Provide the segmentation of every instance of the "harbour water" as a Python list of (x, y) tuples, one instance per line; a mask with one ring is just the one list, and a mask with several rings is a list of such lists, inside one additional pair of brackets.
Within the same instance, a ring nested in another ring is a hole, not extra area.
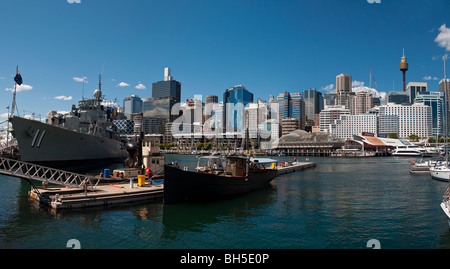
[[(27, 193), (30, 188), (29, 183), (21, 179), (0, 175), (0, 249), (65, 249), (69, 239), (78, 239), (82, 249), (286, 249), (365, 249), (370, 238), (378, 240), (382, 249), (429, 249), (450, 248), (450, 228), (439, 205), (447, 183), (435, 181), (428, 175), (411, 175), (408, 169), (411, 158), (398, 157), (350, 158), (308, 157), (310, 161), (317, 162), (317, 167), (277, 177), (269, 187), (233, 199), (206, 203), (189, 203), (165, 205), (160, 201), (117, 206), (106, 209), (77, 210), (56, 212), (43, 208), (28, 200)], [(192, 155), (168, 155), (166, 161), (177, 160), (181, 166), (194, 167), (196, 161)], [(278, 157), (279, 160), (292, 160), (294, 157)], [(296, 157), (300, 161), (305, 161), (306, 157)]]

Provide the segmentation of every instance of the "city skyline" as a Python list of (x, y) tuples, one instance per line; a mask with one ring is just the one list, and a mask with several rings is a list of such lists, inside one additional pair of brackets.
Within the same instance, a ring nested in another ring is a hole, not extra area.
[[(125, 96), (138, 95), (142, 98), (151, 98), (152, 83), (162, 80), (164, 67), (170, 67), (175, 78), (182, 83), (181, 102), (197, 94), (222, 96), (225, 90), (236, 85), (243, 85), (258, 98), (266, 100), (285, 91), (298, 92), (313, 88), (324, 94), (336, 91), (336, 76), (342, 73), (351, 75), (354, 92), (371, 87), (373, 93), (377, 88), (382, 96), (393, 90), (402, 91), (402, 74), (398, 67), (404, 49), (409, 65), (406, 82), (427, 82), (430, 91), (438, 91), (438, 83), (443, 77), (442, 57), (450, 51), (450, 25), (444, 12), (450, 8), (448, 1), (382, 1), (378, 4), (362, 0), (340, 2), (332, 1), (290, 1), (279, 3), (268, 1), (219, 1), (212, 3), (198, 0), (188, 3), (181, 1), (159, 2), (117, 1), (99, 2), (83, 1), (71, 3), (63, 0), (43, 3), (9, 1), (2, 4), (1, 14), (4, 35), (9, 42), (0, 43), (0, 55), (3, 60), (0, 69), (0, 115), (6, 120), (7, 107), (11, 106), (15, 69), (18, 65), (24, 81), (17, 94), (17, 106), (22, 115), (34, 113), (44, 118), (49, 110), (67, 111), (83, 97), (90, 98), (98, 83), (98, 74), (103, 73), (102, 90), (107, 100), (115, 100), (120, 106)], [(172, 17), (165, 17), (162, 11), (169, 6), (174, 12)], [(20, 18), (12, 11), (21, 9)]]

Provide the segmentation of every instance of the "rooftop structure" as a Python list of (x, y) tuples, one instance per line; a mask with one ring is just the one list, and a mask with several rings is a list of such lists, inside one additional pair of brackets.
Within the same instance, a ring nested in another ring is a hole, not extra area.
[(283, 136), (278, 139), (272, 144), (272, 148), (275, 149), (287, 150), (292, 149), (314, 149), (314, 148), (327, 150), (336, 149), (341, 147), (345, 144), (345, 140), (336, 136), (332, 134), (324, 133), (320, 132), (314, 133), (309, 133), (303, 130), (297, 130), (295, 131)]

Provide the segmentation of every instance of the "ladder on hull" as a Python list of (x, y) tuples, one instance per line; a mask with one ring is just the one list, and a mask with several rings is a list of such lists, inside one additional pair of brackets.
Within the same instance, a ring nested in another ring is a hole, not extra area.
[(91, 190), (94, 190), (101, 179), (95, 177), (71, 172), (52, 168), (7, 158), (0, 157), (0, 174), (2, 174), (22, 178), (28, 180), (33, 180), (55, 184), (63, 186), (78, 188), (83, 188)]

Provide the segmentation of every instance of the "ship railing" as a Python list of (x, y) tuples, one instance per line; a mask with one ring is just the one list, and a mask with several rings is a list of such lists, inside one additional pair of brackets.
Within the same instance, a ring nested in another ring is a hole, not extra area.
[(446, 206), (444, 207), (448, 208), (450, 199), (450, 184), (449, 184), (446, 189), (444, 193), (442, 203)]
[(100, 179), (95, 177), (76, 173), (52, 168), (34, 164), (11, 159), (0, 157), (0, 174), (18, 177), (24, 179), (28, 179), (55, 184), (63, 186), (93, 190), (97, 187)]

